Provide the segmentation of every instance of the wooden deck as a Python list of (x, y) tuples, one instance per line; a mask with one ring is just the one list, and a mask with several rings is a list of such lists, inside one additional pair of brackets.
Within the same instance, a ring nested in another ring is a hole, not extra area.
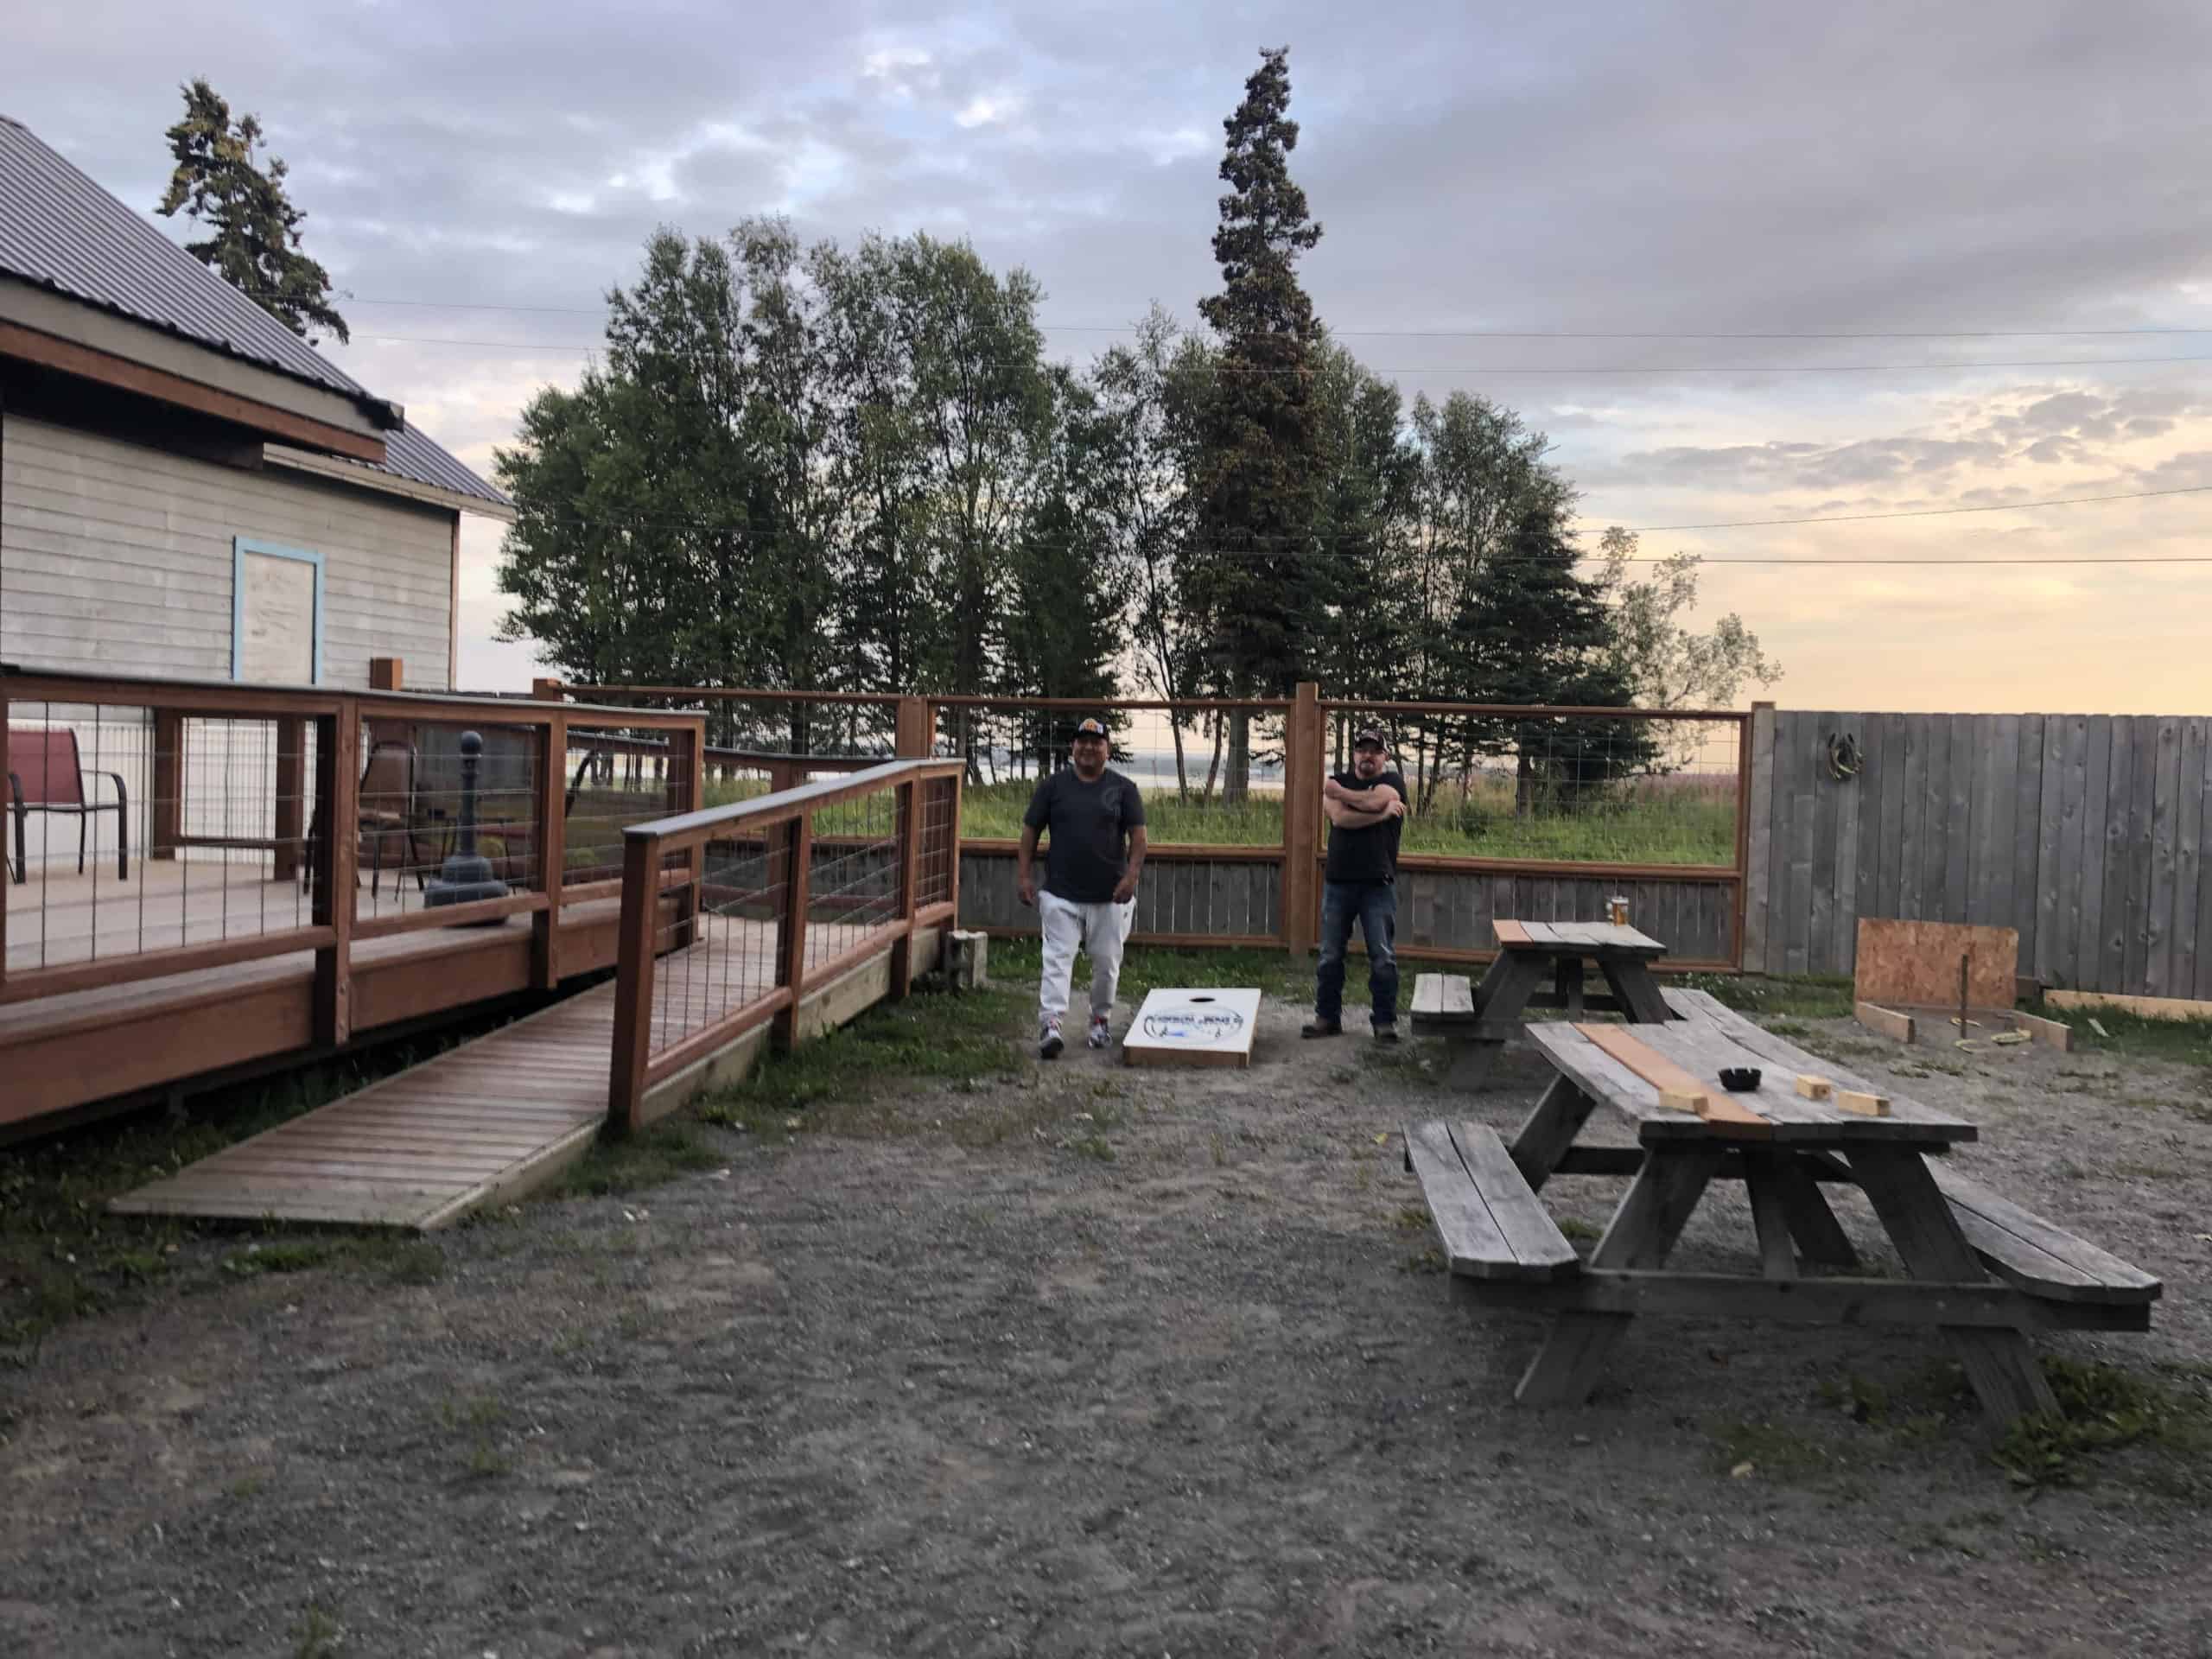
[[(288, 1058), (315, 1058), (315, 953), (305, 949), (245, 962), (0, 1003), (0, 1135), (46, 1115), (165, 1088), (197, 1086), (196, 1081)], [(491, 926), (427, 929), (357, 942), (351, 946), (353, 1039), (360, 1040), (501, 998), (545, 989), (534, 971), (532, 918), (520, 914)], [(561, 982), (614, 965), (620, 900), (609, 897), (564, 904), (554, 942), (554, 977)]]
[[(90, 861), (83, 875), (57, 858), (50, 866), (34, 861), (27, 883), (6, 883), (6, 968), (16, 973), (305, 928), (313, 925), (312, 903), (300, 881), (270, 879), (267, 861), (226, 862), (218, 856), (188, 855), (175, 860), (133, 861), (128, 880), (118, 879), (113, 861)], [(359, 883), (356, 920), (418, 913), (423, 900), (412, 879), (385, 878), (373, 895), (365, 874)]]
[[(113, 1202), (118, 1213), (365, 1224), (429, 1230), (543, 1184), (586, 1150), (607, 1121), (616, 987), (609, 982), (238, 1145)], [(708, 917), (701, 941), (658, 962), (653, 1016), (669, 1042), (749, 1001), (774, 982), (772, 923)], [(826, 963), (860, 942), (865, 931), (837, 923), (810, 927), (809, 957)]]

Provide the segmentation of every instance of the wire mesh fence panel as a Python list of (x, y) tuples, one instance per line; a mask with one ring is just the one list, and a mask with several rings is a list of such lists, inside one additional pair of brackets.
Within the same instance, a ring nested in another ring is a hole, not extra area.
[(965, 839), (1014, 838), (1021, 833), (1024, 814), (1039, 782), (1069, 764), (1079, 722), (1095, 716), (1109, 728), (1109, 766), (1135, 784), (1144, 800), (1148, 839), (1154, 844), (1281, 845), (1287, 711), (1278, 704), (1230, 705), (1195, 703), (1168, 708), (1102, 704), (1094, 709), (995, 702), (944, 706), (938, 712), (936, 753), (968, 763), (961, 831)]
[(948, 902), (956, 899), (959, 780), (945, 765), (915, 757), (859, 780), (791, 791), (633, 825), (625, 837), (620, 955), (616, 983), (613, 1111), (637, 1123), (647, 1094), (774, 1015), (798, 1041), (805, 1000), (874, 957), (894, 950), (934, 885)]
[(355, 838), (356, 917), (399, 916), (541, 887), (543, 876), (542, 729), (531, 726), (372, 717), (362, 721), (355, 824), (338, 828)]
[(1738, 715), (1648, 717), (1630, 714), (1558, 714), (1506, 708), (1325, 704), (1326, 771), (1335, 775), (1352, 769), (1356, 738), (1363, 729), (1378, 728), (1412, 798), (1402, 832), (1402, 852), (1560, 862), (1733, 867), (1738, 859), (1744, 723)]
[(760, 834), (739, 834), (709, 842), (695, 866), (688, 855), (675, 855), (668, 861), (686, 873), (672, 884), (664, 874), (661, 915), (655, 930), (656, 951), (662, 957), (654, 974), (649, 1021), (650, 1052), (658, 1055), (773, 995), (779, 985), (779, 922), (790, 901), (790, 839), (785, 826)]
[(951, 899), (957, 871), (957, 838), (960, 823), (958, 785), (953, 779), (928, 779), (918, 786), (918, 829), (920, 842), (916, 868), (917, 905), (924, 907), (945, 902)]
[[(563, 766), (563, 882), (569, 887), (620, 879), (624, 828), (690, 808), (690, 782), (683, 758), (667, 733), (613, 726), (569, 725)], [(707, 804), (715, 804), (710, 787)]]
[(8, 703), (9, 760), (0, 809), (6, 854), (7, 969), (15, 974), (200, 945), (230, 943), (313, 925), (312, 900), (307, 891), (315, 728), (308, 720), (185, 718), (144, 706), (12, 700)]
[(902, 855), (896, 791), (886, 789), (826, 806), (812, 814), (804, 959), (808, 974), (862, 945), (873, 931), (899, 918)]

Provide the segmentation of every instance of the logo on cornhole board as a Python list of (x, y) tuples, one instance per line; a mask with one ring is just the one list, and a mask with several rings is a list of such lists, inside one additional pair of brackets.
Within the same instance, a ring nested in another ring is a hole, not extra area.
[(1256, 988), (1218, 989), (1161, 988), (1148, 994), (1123, 1045), (1125, 1058), (1132, 1065), (1243, 1065), (1248, 1063), (1256, 1026), (1260, 993)]

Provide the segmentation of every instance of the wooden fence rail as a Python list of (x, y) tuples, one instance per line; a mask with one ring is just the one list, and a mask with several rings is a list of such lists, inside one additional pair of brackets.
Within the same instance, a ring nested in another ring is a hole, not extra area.
[[(1494, 918), (1547, 921), (1604, 920), (1610, 898), (1627, 897), (1636, 923), (1670, 944), (1676, 966), (1727, 969), (1737, 964), (1742, 936), (1743, 870), (1750, 851), (1748, 715), (1739, 711), (1590, 709), (1325, 701), (1309, 683), (1291, 697), (1242, 702), (1113, 700), (1115, 714), (1166, 713), (1179, 719), (1243, 712), (1280, 729), (1283, 829), (1272, 844), (1227, 845), (1165, 841), (1155, 831), (1132, 938), (1137, 942), (1180, 945), (1274, 946), (1303, 954), (1317, 944), (1326, 836), (1320, 791), (1333, 744), (1344, 741), (1351, 722), (1376, 720), (1439, 733), (1480, 731), (1510, 752), (1514, 734), (1625, 727), (1705, 734), (1695, 772), (1727, 799), (1734, 823), (1726, 862), (1671, 864), (1412, 855), (1402, 859), (1399, 931), (1404, 946), (1433, 959), (1478, 962), (1495, 953)], [(747, 704), (867, 708), (888, 721), (900, 756), (928, 756), (939, 742), (939, 711), (1090, 713), (1098, 706), (1079, 700), (755, 692), (725, 687), (693, 692), (671, 686), (564, 686), (545, 680), (538, 696)], [(1034, 933), (1036, 915), (1014, 899), (1014, 842), (972, 836), (960, 841), (960, 925), (1001, 934)], [(776, 785), (837, 764), (825, 756), (788, 756)], [(1454, 753), (1486, 753), (1478, 741), (1459, 735)]]
[(798, 1013), (810, 994), (887, 955), (891, 996), (905, 995), (915, 971), (914, 939), (925, 930), (950, 926), (957, 912), (959, 760), (903, 760), (736, 803), (628, 826), (624, 834), (622, 901), (609, 1098), (610, 1120), (627, 1128), (649, 1122), (657, 1090), (772, 1022), (786, 1046), (804, 1033)]

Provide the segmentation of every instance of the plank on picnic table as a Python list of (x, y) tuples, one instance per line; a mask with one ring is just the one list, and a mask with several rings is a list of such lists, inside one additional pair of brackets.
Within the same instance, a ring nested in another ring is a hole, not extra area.
[[(1636, 1039), (1719, 1090), (1718, 1072), (1723, 1066), (1757, 1065), (1764, 1073), (1759, 1089), (1730, 1096), (1769, 1120), (1771, 1143), (1823, 1146), (1895, 1143), (1916, 1145), (1944, 1144), (1975, 1139), (1978, 1130), (1967, 1121), (1893, 1095), (1888, 1117), (1867, 1117), (1840, 1111), (1829, 1103), (1804, 1099), (1795, 1093), (1795, 1077), (1799, 1071), (1829, 1077), (1847, 1087), (1866, 1086), (1777, 1039), (1753, 1050), (1728, 1033), (1704, 1020), (1681, 1020), (1636, 1027)], [(1594, 1097), (1636, 1122), (1643, 1141), (1731, 1139), (1729, 1127), (1659, 1105), (1659, 1091), (1568, 1024), (1545, 1022), (1528, 1027), (1527, 1037), (1559, 1069)]]

